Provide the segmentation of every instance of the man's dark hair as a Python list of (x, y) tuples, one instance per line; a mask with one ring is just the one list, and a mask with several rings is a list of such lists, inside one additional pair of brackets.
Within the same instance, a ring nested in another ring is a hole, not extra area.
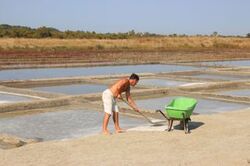
[(134, 79), (138, 81), (139, 81), (139, 76), (137, 74), (133, 73), (132, 73), (129, 79)]

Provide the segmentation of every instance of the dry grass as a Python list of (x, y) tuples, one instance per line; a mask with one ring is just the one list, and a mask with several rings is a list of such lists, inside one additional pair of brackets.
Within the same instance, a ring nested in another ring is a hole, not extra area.
[(212, 61), (217, 60), (248, 59), (250, 58), (250, 38), (222, 37), (157, 37), (153, 38), (139, 38), (119, 40), (114, 40), (108, 39), (104, 40), (94, 39), (16, 39), (10, 38), (0, 39), (0, 68), (4, 66), (8, 67), (18, 65), (25, 65), (48, 64), (52, 66), (55, 64), (65, 64), (69, 65), (73, 64), (99, 62), (112, 62), (135, 63), (151, 63), (174, 62)]
[(0, 48), (4, 50), (29, 49), (35, 50), (38, 49), (43, 49), (48, 50), (52, 49), (59, 50), (69, 50), (73, 49), (88, 50), (142, 50), (146, 51), (163, 50), (178, 50), (182, 49), (186, 50), (207, 49), (223, 48), (236, 49), (250, 49), (250, 38), (243, 38), (229, 37), (225, 38), (221, 37), (157, 37), (155, 38), (147, 38), (125, 39), (121, 40), (103, 39), (102, 40), (96, 39), (16, 39), (10, 38), (4, 39), (0, 39)]

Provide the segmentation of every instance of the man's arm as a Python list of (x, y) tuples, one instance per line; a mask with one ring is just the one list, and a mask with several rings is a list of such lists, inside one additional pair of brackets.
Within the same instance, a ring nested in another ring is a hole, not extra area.
[(139, 112), (139, 110), (136, 105), (132, 98), (131, 99), (130, 91), (130, 87), (129, 87), (126, 92), (126, 98), (129, 104), (135, 111)]

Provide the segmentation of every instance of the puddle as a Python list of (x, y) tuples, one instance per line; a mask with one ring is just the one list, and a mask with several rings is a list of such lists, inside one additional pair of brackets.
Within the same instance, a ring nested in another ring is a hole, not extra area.
[(139, 82), (139, 84), (147, 86), (156, 87), (168, 87), (184, 85), (185, 84), (189, 82), (177, 81), (170, 80), (164, 79), (141, 79)]
[(207, 79), (222, 80), (238, 80), (245, 79), (249, 79), (250, 77), (236, 76), (223, 75), (207, 74), (202, 74), (198, 75), (195, 75), (191, 77), (200, 78)]
[[(17, 136), (23, 138), (27, 138), (34, 139), (38, 138), (45, 141), (50, 140), (56, 140), (72, 138), (80, 137), (100, 133), (102, 128), (103, 112), (90, 111), (86, 110), (71, 110), (69, 111), (51, 112), (35, 114), (31, 115), (25, 115), (12, 118), (4, 118), (0, 119), (0, 133), (4, 133)], [(144, 124), (145, 124), (145, 120), (137, 119), (124, 116), (120, 116), (120, 124), (122, 128), (129, 128)], [(109, 126), (110, 131), (114, 132), (114, 127), (113, 122), (111, 117), (110, 121)]]
[(205, 65), (221, 66), (239, 66), (237, 67), (242, 66), (250, 66), (250, 60), (238, 60), (236, 61), (219, 61), (211, 62), (207, 62), (201, 63)]
[(76, 85), (72, 85), (54, 86), (44, 87), (32, 88), (35, 90), (50, 92), (61, 93), (72, 95), (78, 95), (82, 94), (95, 93), (104, 91), (109, 86), (98, 84), (78, 84)]
[[(246, 108), (250, 107), (250, 105), (244, 104), (233, 103), (225, 102), (214, 100), (201, 99), (197, 99), (198, 103), (194, 111), (196, 113), (202, 114), (206, 114), (222, 112), (237, 110)], [(137, 104), (139, 108), (141, 108), (145, 110), (153, 111), (158, 109), (163, 110), (165, 110), (165, 105), (169, 104), (170, 103), (172, 99), (176, 98), (176, 96), (173, 96), (169, 97), (157, 98), (141, 100), (136, 100), (136, 104)]]
[(11, 103), (18, 102), (29, 101), (32, 99), (20, 96), (5, 94), (0, 93), (0, 104), (5, 103)]
[(218, 94), (222, 94), (235, 96), (239, 96), (244, 97), (242, 96), (250, 97), (250, 90), (248, 89), (241, 89), (243, 90), (239, 90), (225, 91), (221, 92)]
[(180, 71), (193, 70), (197, 69), (197, 68), (190, 66), (167, 65), (163, 65), (156, 64), (152, 65), (133, 65), (117, 66), (113, 66), (91, 67), (69, 68), (46, 68), (40, 69), (42, 68), (34, 69), (24, 69), (8, 70), (4, 70), (0, 71), (0, 80), (20, 80), (44, 78), (68, 77), (73, 76), (81, 76), (102, 75), (122, 74), (141, 73), (148, 73), (169, 72)]

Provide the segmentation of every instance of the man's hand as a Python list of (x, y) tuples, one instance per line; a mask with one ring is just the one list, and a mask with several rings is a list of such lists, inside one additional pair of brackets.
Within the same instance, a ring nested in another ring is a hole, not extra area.
[(118, 94), (117, 98), (121, 100), (123, 100), (122, 96), (120, 95), (122, 94)]
[(133, 109), (137, 112), (139, 112), (141, 111), (137, 108)]

